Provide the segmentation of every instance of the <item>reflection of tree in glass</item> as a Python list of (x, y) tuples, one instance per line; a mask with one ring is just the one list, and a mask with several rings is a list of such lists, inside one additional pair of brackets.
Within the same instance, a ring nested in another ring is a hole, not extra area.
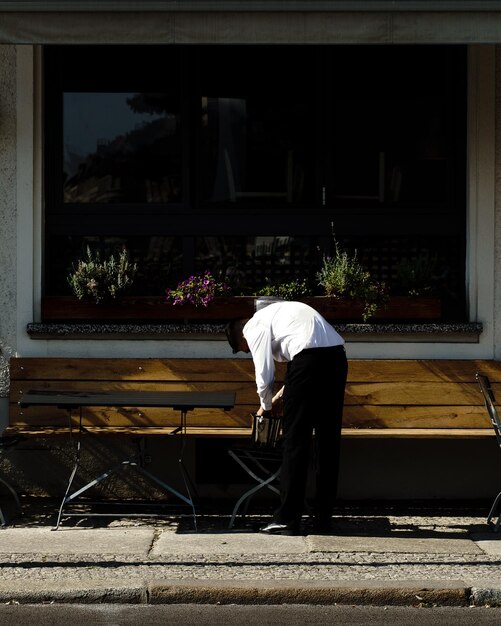
[(164, 114), (176, 116), (174, 112), (178, 107), (177, 98), (171, 98), (168, 94), (162, 93), (136, 93), (125, 101), (134, 113)]
[(79, 165), (77, 173), (64, 183), (64, 202), (102, 202), (106, 203), (131, 202), (163, 203), (179, 201), (181, 192), (181, 147), (178, 120), (175, 114), (167, 112), (173, 109), (174, 103), (166, 94), (135, 94), (125, 100), (128, 106), (137, 114), (149, 114), (154, 117), (149, 121), (142, 120), (136, 127), (107, 141), (98, 142), (96, 151), (88, 155)]

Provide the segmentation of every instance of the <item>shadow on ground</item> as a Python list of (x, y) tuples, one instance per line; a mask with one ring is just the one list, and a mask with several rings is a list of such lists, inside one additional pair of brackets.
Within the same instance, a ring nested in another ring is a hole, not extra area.
[[(332, 521), (332, 534), (340, 536), (362, 536), (385, 537), (396, 536), (408, 538), (462, 538), (471, 533), (481, 533), (487, 530), (486, 518), (488, 503), (414, 502), (403, 502), (393, 503), (383, 502), (341, 503), (335, 509)], [(159, 509), (154, 503), (130, 501), (121, 504), (106, 501), (98, 503), (84, 502), (72, 505), (70, 511), (77, 515), (70, 517), (63, 515), (61, 525), (65, 527), (85, 527), (90, 528), (155, 526), (155, 528), (169, 528), (181, 533), (194, 531), (191, 509), (172, 504)], [(9, 527), (30, 528), (56, 526), (60, 502), (50, 498), (22, 498), (22, 515), (18, 515), (12, 503), (5, 496), (0, 502)], [(208, 532), (227, 531), (231, 515), (231, 502), (200, 502), (197, 508), (197, 532)], [(244, 518), (238, 517), (232, 530), (236, 532), (253, 532), (270, 520), (273, 510), (271, 505), (255, 507), (250, 515)], [(303, 519), (304, 533), (308, 534), (312, 527), (312, 520), (306, 515)], [(104, 513), (105, 517), (85, 517), (90, 513)], [(125, 510), (134, 513), (133, 517), (121, 517)]]

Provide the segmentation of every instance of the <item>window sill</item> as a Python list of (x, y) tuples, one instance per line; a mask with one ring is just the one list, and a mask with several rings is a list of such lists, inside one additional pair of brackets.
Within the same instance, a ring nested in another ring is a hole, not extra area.
[[(31, 323), (27, 325), (27, 332), (30, 338), (51, 340), (64, 339), (76, 339), (143, 340), (147, 339), (164, 340), (224, 340), (224, 324), (206, 322), (185, 324), (181, 323), (157, 324), (119, 323), (115, 324), (93, 323)], [(481, 323), (384, 323), (376, 324), (349, 323), (334, 325), (347, 342), (373, 342), (388, 343), (395, 342), (418, 343), (434, 342), (457, 343), (478, 343), (483, 328)]]

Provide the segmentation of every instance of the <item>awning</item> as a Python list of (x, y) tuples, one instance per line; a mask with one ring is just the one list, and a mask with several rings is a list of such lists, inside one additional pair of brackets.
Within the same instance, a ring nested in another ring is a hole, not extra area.
[(0, 0), (0, 43), (21, 44), (203, 44), (436, 44), (501, 43), (501, 5), (500, 1), (422, 0), (366, 1), (306, 0), (204, 0), (123, 2), (86, 0), (71, 0), (47, 2), (40, 0), (5, 2)]

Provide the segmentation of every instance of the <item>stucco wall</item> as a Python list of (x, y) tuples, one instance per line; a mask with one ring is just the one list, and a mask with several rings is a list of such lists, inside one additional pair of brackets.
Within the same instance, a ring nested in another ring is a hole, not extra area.
[(16, 218), (16, 50), (14, 46), (0, 46), (0, 201), (0, 340), (15, 348), (16, 336), (16, 302), (17, 298), (16, 253), (16, 235), (17, 231)]
[(496, 45), (496, 72), (495, 81), (496, 85), (495, 108), (496, 108), (495, 115), (496, 132), (495, 143), (495, 253), (494, 276), (494, 283), (493, 287), (495, 296), (494, 325), (495, 329), (494, 336), (494, 352), (496, 360), (501, 358), (501, 45)]

